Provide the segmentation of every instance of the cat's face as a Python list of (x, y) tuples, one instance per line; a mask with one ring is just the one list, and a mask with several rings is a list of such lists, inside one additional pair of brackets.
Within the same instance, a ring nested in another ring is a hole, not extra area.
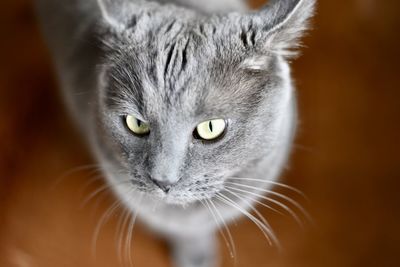
[[(123, 16), (109, 5), (106, 16), (110, 27), (104, 35), (106, 45), (105, 60), (100, 72), (99, 95), (96, 112), (97, 119), (93, 133), (97, 143), (98, 153), (112, 182), (126, 184), (125, 199), (136, 190), (168, 203), (184, 204), (212, 197), (223, 188), (224, 181), (236, 173), (251, 168), (269, 154), (279, 143), (279, 128), (285, 116), (284, 112), (289, 100), (291, 88), (287, 64), (283, 56), (284, 42), (288, 45), (298, 36), (286, 35), (283, 42), (280, 35), (267, 36), (275, 24), (265, 23), (259, 16), (247, 17), (234, 14), (209, 17), (200, 17), (186, 10), (152, 5), (139, 11), (127, 4)], [(265, 45), (271, 38), (277, 39), (275, 44)], [(181, 12), (182, 17), (171, 16), (177, 12)], [(301, 26), (307, 18), (302, 18)], [(293, 20), (292, 27), (297, 26)]]

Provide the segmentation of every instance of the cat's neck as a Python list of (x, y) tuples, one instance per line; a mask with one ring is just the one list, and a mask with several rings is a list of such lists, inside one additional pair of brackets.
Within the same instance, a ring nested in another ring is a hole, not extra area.
[(230, 11), (247, 11), (248, 7), (245, 0), (200, 0), (202, 1), (196, 0), (156, 0), (157, 2), (164, 3), (169, 3), (178, 5), (190, 8), (207, 13), (225, 12)]

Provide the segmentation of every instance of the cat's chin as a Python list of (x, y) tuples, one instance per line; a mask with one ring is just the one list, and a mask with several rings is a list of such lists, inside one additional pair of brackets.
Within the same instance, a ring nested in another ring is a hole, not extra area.
[(147, 192), (142, 192), (145, 197), (152, 200), (153, 201), (162, 205), (178, 206), (181, 207), (186, 208), (193, 205), (202, 205), (201, 202), (206, 199), (211, 199), (214, 195), (215, 194), (208, 196), (210, 197), (203, 197), (205, 196), (200, 197), (195, 195), (178, 193), (166, 193), (160, 190), (161, 191), (155, 190), (157, 191)]
[(174, 206), (187, 207), (198, 201), (194, 199), (192, 200), (186, 200), (175, 198), (170, 197), (166, 197), (161, 199), (160, 200), (160, 201), (168, 205)]
[(157, 194), (151, 194), (151, 197), (156, 201), (167, 205), (184, 207), (184, 208), (192, 205), (200, 203), (200, 199), (194, 196), (187, 195), (183, 196), (179, 194), (178, 195), (172, 194), (166, 194), (162, 192), (161, 194), (161, 192)]

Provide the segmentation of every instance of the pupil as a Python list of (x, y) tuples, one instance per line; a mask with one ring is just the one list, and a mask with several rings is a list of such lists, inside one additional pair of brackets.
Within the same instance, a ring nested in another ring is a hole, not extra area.
[(141, 127), (142, 123), (140, 120), (137, 120), (137, 124), (139, 128)]
[(211, 120), (209, 123), (209, 128), (212, 133), (213, 131), (213, 126)]

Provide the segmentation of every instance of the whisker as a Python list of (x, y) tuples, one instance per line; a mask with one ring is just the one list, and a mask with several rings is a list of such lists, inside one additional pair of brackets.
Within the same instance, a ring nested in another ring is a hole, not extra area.
[(275, 236), (275, 235), (272, 230), (262, 223), (259, 219), (255, 217), (244, 209), (242, 208), (233, 201), (228, 197), (225, 195), (218, 193), (216, 196), (219, 200), (231, 207), (235, 208), (251, 220), (261, 231), (267, 240), (270, 245), (273, 245), (272, 240), (274, 240), (275, 244), (279, 247), (280, 247), (279, 243)]
[(98, 181), (103, 181), (104, 178), (103, 175), (93, 175), (88, 178), (89, 180), (85, 183), (84, 184), (82, 187), (81, 191), (79, 191), (83, 194), (86, 189), (93, 184)]
[(122, 216), (121, 215), (120, 219), (118, 223), (117, 230), (118, 239), (117, 246), (118, 259), (121, 264), (123, 263), (123, 252), (122, 254), (123, 248), (123, 240), (127, 223), (128, 223), (130, 217), (130, 213), (131, 211), (125, 208), (125, 209)]
[[(209, 212), (212, 216), (216, 224), (219, 225), (219, 223), (217, 217), (214, 213), (209, 204), (207, 199), (204, 199), (204, 201), (200, 200), (199, 200), (202, 205), (206, 207)], [(221, 228), (218, 228), (218, 229), (220, 233), (223, 238), (226, 245), (231, 256), (233, 254), (232, 249), (224, 232)]]
[(315, 152), (311, 146), (306, 146), (299, 144), (293, 144), (293, 148), (297, 149), (298, 150), (304, 151), (310, 153), (311, 153)]
[(99, 194), (107, 190), (120, 185), (127, 184), (131, 182), (130, 180), (126, 180), (128, 181), (123, 181), (113, 184), (106, 184), (97, 189), (86, 197), (82, 202), (81, 206), (79, 207), (81, 208), (85, 207), (90, 200), (91, 200)]
[[(127, 251), (126, 253), (128, 258), (127, 259), (130, 266), (133, 266), (132, 253), (132, 239), (134, 227), (138, 216), (138, 211), (135, 211), (131, 217), (130, 223), (129, 225), (127, 238), (126, 245), (125, 244)], [(141, 194), (140, 197), (138, 205), (140, 206), (141, 203), (143, 198), (143, 194)]]
[[(239, 199), (245, 202), (245, 203), (260, 219), (266, 226), (272, 230), (272, 228), (268, 222), (262, 214), (254, 207), (253, 207), (252, 203), (251, 203), (242, 197), (235, 193), (229, 190), (226, 191), (235, 196)], [(225, 196), (227, 197), (226, 194)]]
[(53, 190), (62, 182), (67, 178), (73, 174), (82, 171), (91, 170), (91, 172), (100, 172), (101, 170), (101, 169), (100, 165), (96, 164), (87, 164), (89, 165), (84, 165), (73, 168), (71, 170), (67, 171), (54, 181), (50, 187), (51, 190)]
[(248, 201), (254, 202), (261, 205), (262, 206), (268, 208), (268, 209), (273, 211), (283, 216), (287, 216), (287, 215), (272, 207), (258, 200), (257, 199), (250, 196), (246, 195), (242, 193), (236, 193), (230, 190), (225, 188), (226, 191), (240, 199), (240, 200), (245, 201), (247, 200)]
[(100, 204), (101, 203), (107, 198), (107, 194), (103, 193), (101, 194), (100, 194), (95, 198), (95, 202), (93, 203), (92, 214), (93, 215), (94, 215), (98, 212)]
[(289, 197), (285, 195), (271, 190), (265, 189), (260, 188), (248, 185), (246, 185), (238, 183), (230, 182), (225, 182), (232, 185), (238, 186), (263, 192), (276, 196), (290, 203), (298, 209), (303, 215), (307, 220), (307, 221), (312, 223), (313, 220), (312, 219), (308, 212), (305, 210), (303, 206), (302, 206), (296, 201)]
[(119, 208), (121, 204), (119, 200), (116, 200), (104, 213), (101, 217), (96, 226), (95, 229), (92, 241), (92, 253), (96, 259), (97, 243), (99, 237), (100, 231), (103, 226), (113, 213)]
[[(228, 226), (227, 225), (224, 219), (219, 211), (216, 207), (212, 200), (210, 199), (209, 201), (212, 206), (214, 209), (216, 213), (220, 219), (225, 229), (229, 239), (230, 245), (232, 249), (230, 254), (231, 258), (235, 259), (237, 254), (236, 251), (236, 247), (231, 233)], [(235, 264), (236, 266), (236, 261)]]
[(290, 190), (298, 194), (303, 197), (303, 198), (309, 202), (309, 200), (307, 196), (300, 190), (296, 188), (279, 182), (259, 179), (249, 178), (230, 177), (229, 177), (229, 180), (233, 180), (248, 181), (258, 182), (263, 183), (267, 183), (283, 188)]
[[(134, 213), (134, 217), (136, 217), (135, 212), (125, 207), (124, 211), (123, 212), (118, 221), (116, 236), (116, 243), (117, 247), (118, 259), (121, 264), (125, 264), (128, 260), (127, 259), (128, 251), (127, 246), (128, 238), (131, 234), (132, 231), (130, 229), (134, 226), (130, 225), (135, 223), (134, 222), (132, 218), (132, 212)], [(131, 196), (128, 201), (129, 202), (135, 199), (135, 195), (131, 195)], [(131, 189), (127, 194), (129, 195), (134, 192), (134, 189)], [(128, 226), (128, 234), (126, 235), (124, 234), (127, 226)], [(125, 235), (125, 245), (123, 240)], [(125, 249), (124, 251), (123, 247), (125, 246)]]
[(235, 192), (240, 192), (252, 195), (256, 197), (260, 198), (275, 204), (276, 205), (282, 208), (289, 213), (300, 226), (301, 227), (303, 227), (303, 223), (294, 211), (284, 204), (272, 198), (267, 197), (256, 193), (254, 192), (243, 190), (239, 188), (227, 186), (224, 187), (230, 189), (237, 191)]

